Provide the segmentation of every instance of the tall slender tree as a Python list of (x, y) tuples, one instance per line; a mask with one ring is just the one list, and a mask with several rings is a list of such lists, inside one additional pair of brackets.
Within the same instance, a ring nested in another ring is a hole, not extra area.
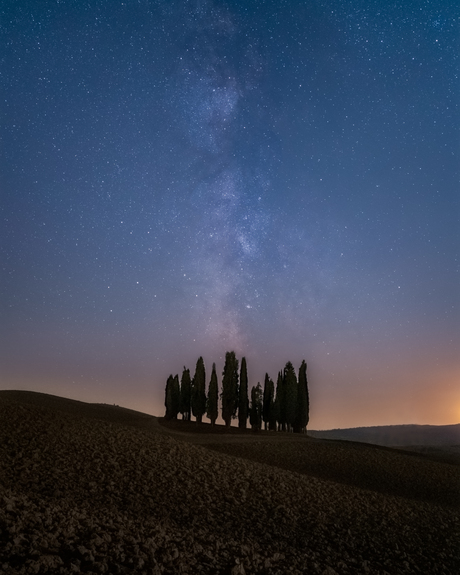
[(174, 382), (173, 386), (175, 399), (175, 406), (177, 410), (177, 415), (180, 411), (180, 386), (179, 377), (177, 373), (174, 377)]
[(172, 373), (167, 379), (167, 380), (165, 388), (165, 398), (164, 402), (165, 408), (165, 416), (163, 416), (167, 419), (170, 419), (171, 407), (172, 407), (171, 400), (171, 389), (173, 378)]
[(277, 401), (273, 401), (270, 413), (269, 426), (269, 430), (274, 431), (278, 430), (277, 429), (278, 407), (278, 406), (276, 402)]
[(266, 372), (265, 376), (263, 396), (263, 412), (264, 429), (273, 429), (270, 426), (270, 422), (273, 418), (274, 404), (274, 383)]
[(235, 352), (226, 352), (225, 364), (223, 372), (221, 400), (222, 402), (222, 417), (227, 427), (230, 427), (232, 418), (236, 416), (238, 404), (238, 361), (235, 355)]
[(166, 409), (165, 416), (166, 419), (177, 419), (177, 414), (179, 413), (180, 403), (180, 392), (178, 375), (174, 376), (170, 375), (167, 380), (165, 392), (165, 405)]
[(307, 377), (307, 365), (304, 359), (299, 369), (299, 370), (297, 401), (297, 412), (295, 430), (296, 432), (305, 433), (309, 420), (309, 397)]
[(197, 361), (195, 373), (192, 384), (191, 405), (193, 414), (196, 419), (197, 423), (201, 423), (206, 410), (206, 397), (205, 368), (203, 359), (201, 356)]
[(286, 398), (284, 381), (283, 377), (283, 373), (280, 371), (277, 378), (276, 391), (275, 405), (276, 417), (278, 424), (278, 430), (285, 431), (286, 427)]
[(298, 386), (296, 374), (292, 364), (289, 360), (284, 369), (284, 382), (286, 398), (286, 422), (288, 430), (292, 431), (296, 421), (297, 411), (297, 398)]
[(211, 420), (211, 424), (213, 427), (218, 416), (218, 383), (216, 371), (216, 366), (213, 362), (210, 384), (209, 382), (209, 387), (207, 401), (207, 411), (206, 415)]
[(185, 368), (185, 365), (184, 367), (181, 379), (180, 392), (180, 411), (182, 415), (182, 419), (188, 421), (190, 420), (191, 404), (191, 383), (190, 370)]
[(263, 400), (262, 389), (259, 382), (255, 387), (253, 386), (251, 390), (250, 420), (250, 423), (253, 430), (260, 430), (261, 426), (262, 418)]
[(243, 357), (241, 363), (240, 380), (239, 391), (238, 410), (238, 414), (239, 428), (246, 429), (247, 425), (247, 420), (249, 413), (248, 385), (247, 366), (245, 357)]

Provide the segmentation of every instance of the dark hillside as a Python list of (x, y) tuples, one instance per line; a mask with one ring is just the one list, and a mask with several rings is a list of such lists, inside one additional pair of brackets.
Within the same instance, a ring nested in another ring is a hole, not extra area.
[(358, 443), (333, 441), (328, 442), (315, 440), (299, 442), (287, 439), (283, 442), (272, 442), (262, 441), (247, 443), (209, 443), (207, 447), (215, 451), (275, 466), (287, 470), (387, 494), (428, 502), (433, 502), (458, 508), (460, 504), (460, 467), (449, 463), (434, 461), (401, 451)]
[[(264, 458), (269, 464), (253, 461), (259, 440), (248, 435), (247, 443), (236, 450), (236, 454), (250, 455), (251, 460), (222, 453), (174, 437), (155, 418), (113, 406), (84, 404), (41, 394), (10, 392), (0, 392), (0, 571), (6, 575), (37, 573), (184, 574), (248, 575), (317, 574), (397, 574), (417, 572), (448, 575), (460, 573), (458, 550), (459, 514), (454, 508), (420, 496), (417, 500), (337, 482), (324, 453), (316, 458), (324, 460), (324, 478), (293, 470), (305, 454), (278, 441), (275, 452), (268, 446)], [(448, 482), (458, 479), (458, 466), (430, 466), (431, 481)], [(388, 451), (377, 449), (367, 463), (368, 475), (381, 473), (380, 456)], [(404, 459), (399, 460), (398, 482), (404, 482)], [(347, 465), (347, 448), (344, 444), (343, 465)], [(274, 457), (286, 468), (272, 466)], [(355, 464), (360, 460), (348, 453)], [(240, 444), (243, 436), (234, 436)]]
[(42, 393), (34, 392), (11, 390), (0, 391), (0, 398), (17, 402), (23, 405), (27, 405), (54, 410), (63, 414), (66, 413), (72, 416), (96, 419), (109, 422), (115, 424), (127, 425), (142, 428), (149, 429), (156, 424), (156, 418), (147, 414), (114, 405), (106, 404), (93, 404)]
[(460, 461), (441, 455), (426, 454), (364, 443), (344, 440), (321, 439), (303, 435), (271, 432), (244, 430), (235, 427), (227, 428), (223, 425), (212, 426), (193, 422), (184, 422), (180, 420), (168, 421), (160, 419), (160, 424), (176, 434), (184, 440), (203, 445), (215, 451), (278, 467), (287, 470), (393, 495), (457, 507), (460, 505)]

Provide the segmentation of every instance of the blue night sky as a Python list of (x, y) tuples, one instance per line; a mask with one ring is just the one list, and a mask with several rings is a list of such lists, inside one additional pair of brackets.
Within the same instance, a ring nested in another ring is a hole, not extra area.
[(208, 382), (214, 360), (220, 375), (226, 350), (247, 358), (250, 387), (263, 380), (266, 370), (273, 378), (289, 359), (297, 369), (304, 358), (308, 364), (312, 429), (404, 423), (448, 424), (460, 422), (459, 139), (459, 12), (453, 1), (315, 0), (310, 1), (116, 0), (6, 0), (0, 5), (1, 151), (0, 165), (1, 263), (0, 389), (31, 389), (87, 401), (114, 403), (162, 416), (165, 379), (204, 356)]

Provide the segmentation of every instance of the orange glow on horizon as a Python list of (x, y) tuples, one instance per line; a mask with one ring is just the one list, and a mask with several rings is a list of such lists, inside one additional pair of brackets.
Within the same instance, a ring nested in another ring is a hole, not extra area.
[[(419, 373), (413, 370), (413, 366), (407, 364), (398, 366), (393, 375), (376, 368), (371, 381), (367, 383), (363, 373), (367, 376), (370, 371), (368, 366), (367, 371), (345, 370), (332, 378), (327, 370), (313, 369), (309, 374), (310, 406), (310, 429), (327, 429), (404, 424), (447, 425), (460, 423), (460, 371), (456, 365), (439, 367), (434, 365), (431, 370), (425, 369)], [(8, 376), (3, 372), (0, 384), (0, 389), (14, 389), (41, 392), (86, 402), (114, 404), (152, 415), (164, 416), (164, 383), (166, 377), (151, 378), (145, 376), (129, 381), (123, 373), (108, 375), (103, 378), (72, 378), (67, 374), (58, 374), (50, 369), (47, 376), (38, 377), (26, 371)], [(250, 373), (250, 386), (259, 379)]]

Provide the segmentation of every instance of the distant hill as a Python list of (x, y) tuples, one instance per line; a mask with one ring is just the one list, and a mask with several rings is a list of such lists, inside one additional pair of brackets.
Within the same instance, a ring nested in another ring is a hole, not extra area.
[(366, 427), (362, 427), (343, 429), (337, 429), (325, 431), (308, 431), (308, 435), (318, 438), (327, 439), (335, 439), (371, 443), (376, 445), (396, 447), (421, 446), (430, 446), (445, 447), (460, 446), (460, 424), (441, 426), (423, 425), (401, 425)]

